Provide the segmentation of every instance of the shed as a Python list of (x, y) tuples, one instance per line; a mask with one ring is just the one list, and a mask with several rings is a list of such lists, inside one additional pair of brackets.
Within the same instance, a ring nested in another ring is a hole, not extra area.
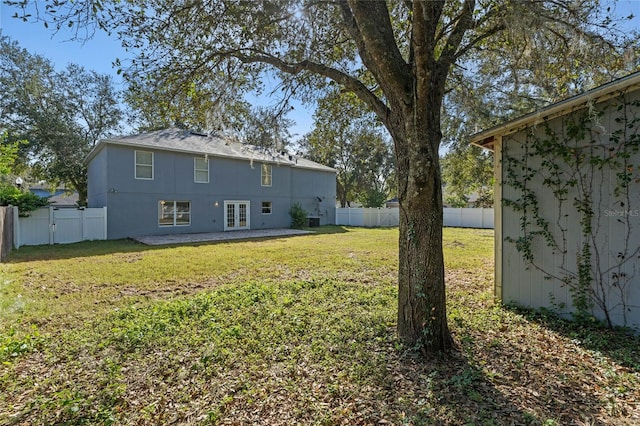
[(550, 309), (562, 315), (595, 317), (613, 326), (627, 326), (640, 331), (640, 73), (634, 73), (537, 111), (473, 135), (470, 142), (494, 151), (495, 193), (495, 296), (503, 303)]

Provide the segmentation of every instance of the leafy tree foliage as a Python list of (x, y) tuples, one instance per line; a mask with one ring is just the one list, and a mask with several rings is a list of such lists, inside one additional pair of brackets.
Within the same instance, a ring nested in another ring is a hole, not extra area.
[(41, 197), (29, 191), (25, 191), (9, 185), (4, 184), (0, 184), (0, 206), (6, 206), (10, 205), (18, 207), (19, 216), (29, 216), (30, 212), (42, 207), (49, 205), (49, 202), (47, 198)]
[(270, 107), (261, 106), (253, 107), (241, 96), (245, 90), (236, 90), (233, 83), (221, 80), (217, 82), (217, 89), (209, 87), (211, 83), (197, 85), (193, 82), (185, 86), (172, 78), (168, 84), (162, 84), (148, 77), (142, 79), (137, 75), (128, 75), (129, 86), (124, 99), (131, 108), (133, 126), (140, 132), (162, 129), (174, 126), (206, 133), (218, 133), (257, 146), (284, 149), (292, 137), (288, 130), (294, 123), (285, 116), (288, 111), (286, 102)]
[[(459, 81), (472, 81), (475, 74), (484, 72), (488, 63), (502, 82), (552, 81), (552, 75), (569, 69), (584, 77), (597, 72), (605, 60), (621, 57), (625, 34), (613, 32), (614, 24), (598, 2), (583, 0), (442, 0), (397, 2), (342, 0), (327, 3), (301, 0), (246, 2), (219, 0), (203, 2), (136, 0), (71, 2), (49, 1), (44, 5), (55, 28), (70, 24), (86, 28), (87, 16), (100, 27), (117, 32), (126, 46), (139, 52), (133, 72), (157, 71), (155, 75), (192, 82), (199, 77), (238, 68), (240, 78), (251, 82), (267, 65), (279, 71), (286, 88), (304, 98), (303, 88), (324, 87), (329, 79), (355, 95), (375, 113), (393, 138), (400, 207), (398, 333), (403, 342), (430, 352), (450, 349), (452, 341), (446, 320), (444, 269), (442, 250), (442, 183), (438, 153), (442, 140), (442, 110), (447, 92)], [(563, 60), (574, 45), (575, 56), (567, 64)], [(535, 70), (523, 65), (535, 64)]]
[(85, 157), (99, 139), (110, 135), (119, 128), (122, 115), (111, 77), (87, 70), (71, 63), (63, 72), (56, 72), (51, 62), (42, 56), (31, 54), (7, 37), (1, 37), (0, 42), (0, 85), (3, 95), (0, 99), (0, 125), (8, 131), (9, 141), (24, 139), (28, 142), (21, 151), (23, 160), (31, 165), (34, 177), (47, 180), (51, 183), (63, 183), (78, 191), (81, 205), (86, 203), (87, 183), (86, 167), (83, 163)]
[(4, 176), (9, 174), (13, 171), (15, 163), (18, 157), (18, 153), (20, 145), (20, 142), (17, 141), (12, 143), (5, 143), (7, 139), (7, 135), (6, 131), (0, 134), (0, 175), (4, 177)]
[(293, 120), (288, 119), (282, 110), (258, 106), (251, 109), (251, 113), (246, 117), (239, 130), (243, 140), (249, 144), (265, 148), (270, 148), (284, 149), (289, 142), (292, 136), (289, 132), (288, 128), (294, 124)]
[(308, 158), (337, 169), (337, 196), (341, 207), (345, 207), (355, 200), (361, 201), (366, 207), (378, 207), (382, 205), (391, 191), (393, 172), (393, 158), (390, 147), (376, 117), (352, 94), (341, 94), (333, 89), (320, 99), (314, 117), (314, 129), (300, 140), (300, 147)]
[(473, 207), (493, 207), (493, 155), (476, 146), (465, 145), (449, 151), (442, 160), (442, 171), (444, 187), (444, 202), (452, 207), (468, 207), (471, 194), (478, 196), (473, 202)]

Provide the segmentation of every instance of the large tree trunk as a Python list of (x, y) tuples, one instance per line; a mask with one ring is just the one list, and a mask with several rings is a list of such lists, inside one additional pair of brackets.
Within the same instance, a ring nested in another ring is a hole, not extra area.
[(426, 114), (425, 120), (417, 119), (413, 114), (403, 120), (403, 129), (393, 133), (396, 149), (400, 212), (399, 257), (398, 335), (401, 341), (409, 346), (418, 348), (425, 352), (437, 352), (448, 351), (453, 344), (447, 323), (442, 240), (443, 219), (441, 177), (438, 153), (441, 136), (439, 124), (439, 114)]

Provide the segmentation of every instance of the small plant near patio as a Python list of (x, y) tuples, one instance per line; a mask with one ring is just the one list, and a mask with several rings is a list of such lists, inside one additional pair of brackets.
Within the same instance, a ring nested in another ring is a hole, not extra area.
[(291, 218), (291, 227), (297, 229), (303, 228), (307, 225), (308, 215), (306, 211), (301, 205), (301, 204), (296, 202), (290, 207), (289, 214)]

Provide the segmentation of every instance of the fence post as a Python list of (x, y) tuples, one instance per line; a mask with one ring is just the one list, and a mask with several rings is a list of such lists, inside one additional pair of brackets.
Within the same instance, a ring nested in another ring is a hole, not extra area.
[(54, 219), (54, 208), (51, 206), (49, 206), (49, 244), (53, 246), (55, 239), (55, 229), (56, 225)]
[(86, 224), (85, 211), (83, 208), (79, 208), (80, 216), (81, 227), (80, 228), (80, 241), (84, 241), (85, 240), (86, 230)]
[(107, 218), (108, 220), (107, 213), (107, 208), (105, 205), (103, 208), (103, 221), (104, 239), (106, 240), (108, 237), (107, 230), (108, 232), (107, 225)]
[(14, 206), (12, 207), (13, 211), (13, 223), (14, 245), (16, 249), (20, 247), (22, 244), (20, 228), (20, 222), (19, 211), (18, 207)]

